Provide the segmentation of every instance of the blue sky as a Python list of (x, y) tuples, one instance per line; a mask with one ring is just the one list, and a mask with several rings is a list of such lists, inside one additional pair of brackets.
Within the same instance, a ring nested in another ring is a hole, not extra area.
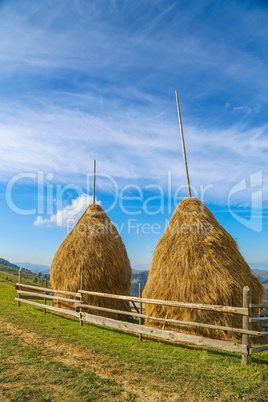
[[(97, 198), (120, 229), (134, 269), (148, 269), (154, 248), (178, 201), (187, 195), (174, 91), (178, 90), (179, 94), (191, 181), (196, 196), (204, 201), (221, 223), (236, 239), (243, 254), (249, 263), (268, 263), (267, 244), (268, 167), (268, 81), (267, 30), (268, 6), (266, 1), (133, 1), (129, 0), (97, 1), (75, 0), (13, 1), (1, 0), (0, 5), (0, 133), (1, 147), (0, 170), (1, 236), (0, 256), (9, 260), (49, 264), (68, 230), (65, 217), (60, 228), (56, 219), (70, 214), (74, 222), (91, 201), (92, 183), (86, 176), (92, 174), (93, 160), (97, 160), (98, 173), (103, 175), (97, 179)], [(202, 187), (207, 190), (202, 198)]]

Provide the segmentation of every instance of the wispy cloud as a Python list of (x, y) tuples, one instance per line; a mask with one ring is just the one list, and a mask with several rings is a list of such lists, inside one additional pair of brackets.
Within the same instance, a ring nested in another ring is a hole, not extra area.
[[(79, 86), (79, 78), (75, 73), (84, 73), (88, 77), (103, 80), (104, 86), (120, 81), (123, 86), (132, 79), (144, 89), (157, 82), (158, 90), (166, 90), (171, 82), (173, 88), (177, 85), (186, 89), (191, 87), (191, 97), (196, 98), (196, 92), (202, 91), (203, 96), (208, 90), (216, 88), (220, 91), (237, 89), (236, 85), (246, 85), (251, 94), (255, 90), (254, 98), (267, 90), (264, 44), (267, 39), (267, 32), (263, 29), (267, 16), (267, 10), (252, 10), (248, 7), (241, 7), (234, 3), (231, 8), (223, 3), (217, 7), (210, 1), (200, 3), (192, 2), (186, 6), (181, 2), (171, 4), (167, 1), (150, 2), (136, 1), (134, 5), (130, 1), (110, 2), (110, 8), (97, 1), (59, 1), (53, 4), (48, 0), (37, 5), (27, 0), (22, 3), (17, 1), (2, 6), (0, 31), (2, 36), (0, 57), (3, 62), (3, 71), (7, 73), (14, 70), (22, 74), (27, 71), (37, 75), (42, 74), (46, 80), (55, 74), (66, 75), (71, 82)], [(258, 40), (259, 45), (255, 52), (251, 45), (254, 40)], [(240, 15), (239, 19), (232, 20), (234, 15)], [(206, 10), (210, 9), (209, 17)], [(230, 19), (232, 24), (226, 23)], [(161, 80), (156, 79), (161, 76)]]
[[(22, 3), (18, 1), (1, 5), (0, 33), (3, 38), (0, 45), (0, 58), (3, 64), (3, 90), (0, 96), (0, 132), (2, 147), (0, 178), (5, 183), (14, 173), (41, 170), (55, 174), (55, 181), (83, 183), (85, 173), (91, 171), (92, 160), (97, 158), (100, 171), (123, 181), (137, 181), (143, 185), (151, 182), (165, 184), (167, 171), (172, 171), (175, 183), (179, 185), (185, 182), (173, 89), (179, 89), (183, 97), (182, 110), (191, 178), (196, 185), (212, 183), (217, 196), (222, 202), (232, 184), (255, 171), (262, 169), (266, 178), (267, 134), (267, 75), (265, 46), (267, 42), (266, 21), (267, 9), (243, 7), (236, 3), (231, 8), (224, 4), (217, 5), (207, 0), (202, 4), (192, 1), (186, 7), (183, 2), (153, 1), (146, 2), (110, 1), (108, 7), (97, 1), (46, 1), (36, 4), (26, 0)], [(267, 200), (267, 183), (264, 187)]]
[[(33, 224), (36, 226), (40, 226), (51, 227), (55, 226), (62, 227), (72, 227), (86, 210), (87, 208), (93, 201), (92, 197), (88, 195), (83, 193), (75, 199), (72, 200), (71, 205), (65, 206), (62, 210), (58, 210), (56, 214), (50, 215), (49, 218), (44, 218), (41, 216), (37, 216), (37, 217)], [(98, 201), (97, 204), (101, 204)]]
[[(56, 181), (85, 185), (87, 173), (91, 173), (93, 159), (98, 159), (98, 172), (113, 176), (121, 184), (125, 182), (135, 182), (142, 186), (153, 182), (165, 186), (167, 181), (167, 172), (171, 170), (173, 177), (173, 186), (178, 187), (185, 182), (180, 140), (175, 106), (173, 112), (173, 122), (166, 120), (165, 116), (155, 116), (151, 108), (152, 117), (129, 109), (127, 115), (118, 108), (113, 109), (112, 118), (97, 117), (91, 114), (57, 107), (53, 107), (40, 111), (34, 111), (24, 108), (20, 110), (16, 117), (2, 105), (4, 125), (0, 123), (0, 134), (3, 138), (0, 168), (0, 178), (5, 181), (13, 175), (19, 172), (42, 170), (46, 173), (53, 173)], [(268, 146), (267, 125), (251, 128), (238, 124), (226, 129), (190, 126), (185, 124), (184, 128), (191, 179), (194, 186), (213, 184), (214, 188), (210, 196), (215, 200), (215, 193), (220, 199), (227, 198), (228, 189), (236, 182), (258, 170), (263, 169), (265, 180), (268, 172), (266, 163)], [(267, 189), (268, 183), (264, 182), (265, 198), (268, 199)]]
[(238, 111), (242, 111), (248, 113), (249, 113), (253, 110), (251, 108), (244, 106), (236, 106), (238, 107), (233, 107), (233, 110)]

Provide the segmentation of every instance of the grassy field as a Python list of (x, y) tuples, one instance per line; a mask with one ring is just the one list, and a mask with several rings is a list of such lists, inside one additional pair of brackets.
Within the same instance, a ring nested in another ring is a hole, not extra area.
[[(118, 401), (200, 401), (204, 400), (231, 401), (239, 400), (248, 401), (268, 401), (268, 353), (264, 352), (253, 356), (253, 364), (245, 368), (241, 368), (241, 355), (231, 354), (209, 349), (170, 344), (145, 338), (141, 343), (136, 336), (87, 324), (81, 327), (76, 319), (62, 317), (49, 313), (44, 315), (43, 310), (23, 304), (18, 308), (14, 299), (16, 295), (14, 285), (18, 279), (16, 270), (1, 271), (6, 268), (0, 265), (0, 401)], [(23, 272), (23, 283), (32, 284), (34, 277)]]

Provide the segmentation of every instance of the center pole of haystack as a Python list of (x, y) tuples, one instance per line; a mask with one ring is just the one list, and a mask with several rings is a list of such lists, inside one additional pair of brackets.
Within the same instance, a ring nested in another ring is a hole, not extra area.
[(96, 160), (94, 160), (94, 166), (93, 181), (93, 204), (95, 204), (95, 193), (96, 177)]
[(178, 94), (177, 89), (175, 92), (176, 96), (177, 108), (178, 112), (178, 116), (180, 128), (181, 137), (183, 154), (185, 168), (187, 184), (188, 192), (188, 197), (191, 197), (191, 191), (189, 175), (187, 161), (185, 145), (184, 138), (182, 122), (181, 117), (179, 102)]

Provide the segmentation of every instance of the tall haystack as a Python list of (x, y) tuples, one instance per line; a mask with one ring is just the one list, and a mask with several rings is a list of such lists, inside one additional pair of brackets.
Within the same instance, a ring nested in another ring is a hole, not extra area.
[[(186, 198), (177, 207), (169, 223), (165, 232), (158, 242), (153, 257), (148, 279), (143, 294), (147, 298), (217, 305), (242, 306), (243, 287), (247, 285), (252, 289), (253, 303), (261, 303), (263, 299), (263, 286), (253, 273), (239, 251), (236, 242), (228, 232), (221, 226), (208, 208), (200, 201), (195, 198)], [(146, 315), (157, 317), (187, 321), (192, 321), (225, 326), (242, 327), (242, 317), (232, 314), (211, 312), (203, 310), (176, 308), (152, 305), (146, 305)], [(233, 337), (230, 332), (226, 332), (172, 324), (166, 324), (165, 329), (177, 330), (186, 333), (220, 338), (224, 339)], [(152, 320), (147, 320), (147, 325), (162, 328), (164, 322)]]
[[(51, 284), (53, 289), (66, 290), (76, 292), (81, 287), (81, 272), (83, 273), (84, 281), (84, 290), (114, 294), (125, 295), (130, 295), (131, 279), (131, 268), (125, 247), (117, 230), (100, 205), (91, 204), (79, 220), (76, 225), (69, 233), (60, 246), (54, 257), (51, 267)], [(84, 295), (84, 303), (87, 304), (100, 306), (124, 311), (128, 310), (128, 303), (122, 300), (110, 299), (94, 296)], [(114, 318), (122, 318), (122, 315), (111, 314), (95, 310), (88, 310), (89, 313)], [(73, 303), (57, 301), (55, 305), (62, 308), (74, 309)]]

